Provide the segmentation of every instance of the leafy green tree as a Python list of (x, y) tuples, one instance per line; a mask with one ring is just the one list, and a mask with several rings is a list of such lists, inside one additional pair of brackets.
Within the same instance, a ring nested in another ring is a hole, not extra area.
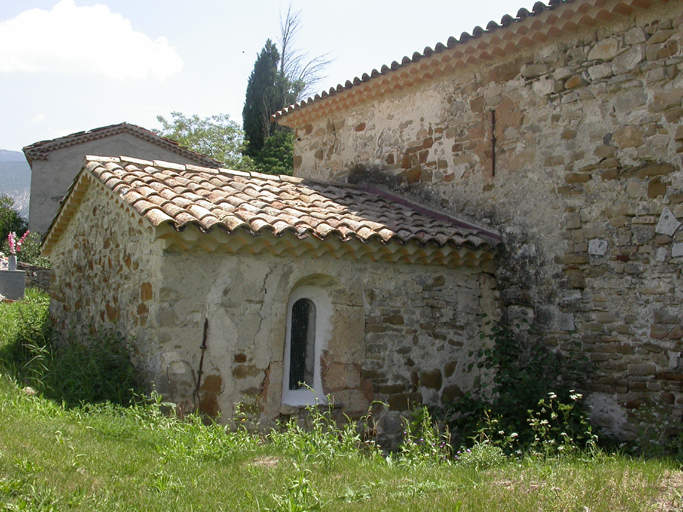
[(283, 174), (292, 175), (293, 171), (293, 143), (294, 135), (292, 131), (288, 130), (280, 130), (275, 133), (266, 139), (263, 148), (255, 157), (254, 162), (258, 171), (263, 173), (274, 174)]
[(245, 103), (243, 110), (243, 128), (248, 145), (246, 149), (246, 154), (255, 158), (263, 148), (265, 141), (274, 131), (270, 121), (270, 116), (282, 108), (286, 99), (283, 93), (283, 79), (278, 72), (278, 66), (280, 55), (275, 44), (269, 38), (255, 62), (253, 70), (249, 78), (246, 92)]
[(14, 205), (14, 199), (8, 195), (2, 194), (0, 197), (0, 244), (7, 244), (7, 237), (10, 232), (16, 232), (19, 237), (21, 237), (27, 229), (27, 221), (21, 217)]
[(231, 120), (228, 114), (219, 114), (204, 118), (194, 115), (188, 117), (179, 112), (171, 112), (172, 119), (168, 120), (162, 116), (157, 116), (157, 120), (163, 128), (154, 130), (156, 134), (176, 141), (180, 145), (224, 163), (226, 167), (233, 169), (242, 169), (250, 166), (250, 162), (243, 160), (242, 154), (245, 145), (243, 132), (237, 123)]

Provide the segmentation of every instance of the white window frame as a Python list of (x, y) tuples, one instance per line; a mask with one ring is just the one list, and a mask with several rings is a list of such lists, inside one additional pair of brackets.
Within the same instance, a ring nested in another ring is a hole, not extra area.
[[(321, 357), (330, 335), (331, 325), (332, 304), (328, 296), (322, 289), (312, 286), (302, 286), (291, 293), (287, 306), (287, 323), (282, 390), (282, 403), (291, 406), (301, 406), (314, 405), (318, 403), (326, 404), (326, 398), (323, 390), (321, 374)], [(315, 356), (314, 367), (314, 384), (311, 389), (303, 388), (295, 390), (289, 389), (289, 383), (291, 360), (291, 345), (292, 309), (294, 304), (301, 299), (307, 299), (314, 303), (316, 313), (314, 347)]]

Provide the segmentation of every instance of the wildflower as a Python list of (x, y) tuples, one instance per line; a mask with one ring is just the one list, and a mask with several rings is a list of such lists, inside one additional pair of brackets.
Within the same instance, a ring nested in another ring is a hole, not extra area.
[(22, 237), (18, 241), (17, 238), (16, 232), (10, 232), (8, 235), (8, 239), (9, 251), (10, 255), (15, 255), (21, 251), (21, 246), (25, 241), (30, 231), (26, 231)]

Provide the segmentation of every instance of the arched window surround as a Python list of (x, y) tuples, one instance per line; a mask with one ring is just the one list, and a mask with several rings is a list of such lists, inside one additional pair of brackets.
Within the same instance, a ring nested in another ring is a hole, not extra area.
[[(313, 404), (326, 402), (322, 384), (321, 369), (321, 356), (327, 345), (331, 330), (331, 318), (333, 310), (331, 301), (325, 291), (315, 286), (301, 286), (291, 293), (287, 306), (287, 326), (284, 359), (284, 367), (282, 387), (282, 403), (291, 406), (304, 406)], [(295, 303), (301, 299), (307, 299), (311, 301), (315, 308), (314, 335), (314, 353), (313, 390), (305, 388), (297, 389), (290, 389), (291, 350), (292, 332), (292, 310)]]

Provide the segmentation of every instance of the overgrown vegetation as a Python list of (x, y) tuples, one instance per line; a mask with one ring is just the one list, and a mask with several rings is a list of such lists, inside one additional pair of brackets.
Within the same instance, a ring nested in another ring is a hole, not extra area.
[(52, 336), (48, 316), (49, 296), (29, 288), (24, 301), (3, 305), (3, 314), (0, 320), (0, 361), (7, 370), (11, 370), (16, 378), (45, 396), (72, 407), (87, 403), (111, 402), (117, 404), (130, 404), (138, 390), (138, 382), (135, 370), (130, 358), (127, 344), (120, 337), (109, 334), (94, 335), (85, 339), (70, 338), (56, 342)]
[[(335, 422), (333, 406), (309, 407), (305, 419), (293, 419), (266, 433), (250, 428), (249, 417), (240, 413), (225, 426), (194, 416), (181, 420), (167, 413), (168, 407), (157, 394), (131, 401), (113, 389), (83, 394), (84, 383), (95, 380), (123, 380), (131, 376), (125, 349), (114, 347), (121, 340), (95, 336), (88, 342), (95, 347), (85, 350), (83, 343), (53, 347), (47, 320), (47, 297), (31, 290), (23, 302), (0, 303), (0, 472), (0, 510), (247, 510), (274, 511), (475, 510), (673, 510), (683, 507), (683, 478), (677, 464), (668, 459), (643, 460), (601, 451), (592, 443), (576, 440), (568, 427), (570, 412), (556, 394), (547, 394), (526, 416), (534, 437), (529, 448), (522, 449), (514, 436), (493, 442), (489, 436), (480, 436), (467, 446), (453, 445), (449, 431), (422, 407), (405, 422), (404, 442), (398, 453), (384, 453), (372, 440), (372, 414), (356, 421)], [(59, 388), (52, 372), (80, 383)], [(566, 433), (557, 443), (555, 429)], [(102, 401), (104, 396), (128, 405)], [(98, 368), (94, 371), (82, 371), (78, 366)], [(103, 354), (113, 351), (118, 355), (113, 359)]]
[(470, 355), (477, 359), (470, 366), (471, 371), (476, 366), (481, 372), (474, 391), (435, 411), (438, 418), (446, 423), (460, 442), (469, 439), (489, 442), (504, 447), (509, 452), (539, 448), (539, 436), (542, 430), (546, 450), (551, 445), (559, 448), (567, 443), (567, 437), (584, 448), (593, 438), (582, 403), (582, 396), (574, 390), (587, 376), (587, 368), (583, 362), (564, 358), (558, 353), (553, 353), (531, 330), (514, 327), (495, 325), (489, 322), (487, 326), (489, 334), (482, 334), (482, 348)]

